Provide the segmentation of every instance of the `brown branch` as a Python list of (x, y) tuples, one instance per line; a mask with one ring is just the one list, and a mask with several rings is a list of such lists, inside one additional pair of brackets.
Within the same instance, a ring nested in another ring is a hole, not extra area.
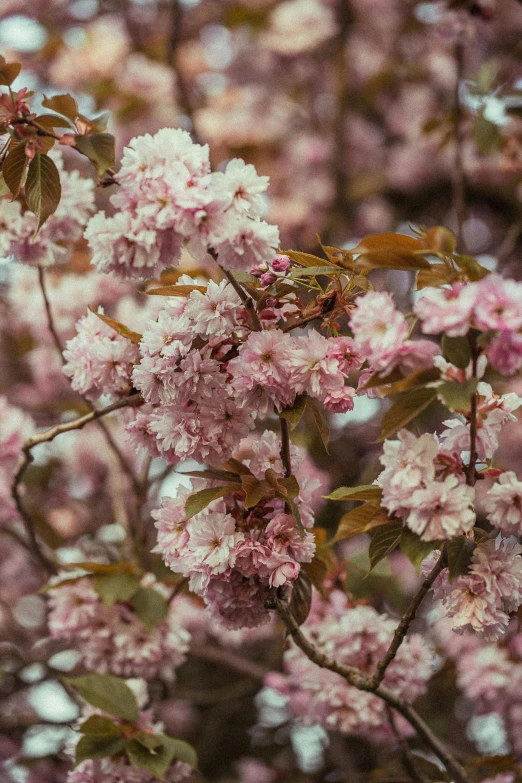
[(428, 779), (422, 773), (417, 767), (413, 753), (412, 753), (407, 741), (400, 732), (396, 724), (392, 709), (387, 705), (387, 710), (388, 718), (392, 731), (401, 750), (402, 760), (402, 764), (414, 783), (430, 783)]
[(328, 657), (311, 642), (302, 632), (291, 612), (288, 603), (275, 595), (266, 607), (277, 611), (296, 644), (310, 660), (320, 666), (340, 675), (351, 685), (360, 690), (371, 692), (379, 697), (403, 716), (415, 729), (419, 735), (450, 772), (457, 783), (471, 783), (464, 769), (450, 751), (434, 733), (409, 703), (389, 690), (381, 684), (375, 687), (372, 682), (372, 678), (357, 668), (340, 663)]
[[(43, 267), (38, 267), (39, 283), (44, 302), (47, 319), (48, 327), (53, 339), (56, 348), (59, 354), (63, 366), (66, 363), (63, 355), (63, 350), (60, 338), (55, 324), (46, 284), (45, 277), (45, 273)], [(104, 422), (98, 420), (98, 425), (102, 432), (110, 447), (116, 456), (124, 472), (129, 476), (136, 494), (140, 493), (140, 483), (130, 465), (121, 451)], [(92, 412), (96, 411), (93, 403), (82, 395), (80, 395)]]
[(466, 181), (464, 165), (464, 145), (465, 139), (463, 125), (464, 114), (460, 96), (460, 87), (464, 77), (465, 63), (465, 52), (463, 43), (459, 41), (455, 46), (456, 78), (454, 93), (454, 121), (455, 135), (454, 170), (452, 179), (453, 197), (453, 207), (455, 212), (457, 228), (456, 235), (457, 248), (460, 253), (466, 253), (466, 248), (463, 235), (463, 227), (466, 217)]
[(42, 293), (47, 319), (47, 324), (57, 350), (59, 354), (62, 365), (65, 364), (65, 360), (63, 356), (63, 349), (61, 343), (52, 313), (50, 301), (48, 295), (45, 279), (44, 269), (39, 266), (38, 269), (39, 285)]
[[(470, 430), (470, 454), (469, 463), (465, 470), (466, 476), (466, 483), (470, 486), (474, 486), (477, 478), (476, 465), (478, 459), (477, 448), (477, 430), (478, 424), (477, 417), (478, 395), (476, 391), (471, 397), (469, 422)], [(478, 375), (478, 362), (479, 350), (476, 343), (475, 337), (472, 332), (468, 332), (468, 341), (470, 346), (472, 366), (472, 378), (477, 379)]]
[(26, 441), (22, 449), (24, 452), (28, 452), (37, 445), (51, 441), (62, 433), (83, 428), (87, 423), (97, 420), (116, 410), (126, 407), (143, 404), (143, 399), (138, 392), (127, 397), (118, 400), (100, 409), (95, 409), (85, 415), (71, 421), (56, 425), (42, 433), (36, 435)]
[(376, 671), (371, 680), (372, 687), (378, 687), (384, 678), (388, 667), (395, 657), (423, 600), (433, 584), (435, 580), (445, 566), (446, 558), (446, 554), (443, 546), (439, 559), (433, 569), (423, 581), (419, 590), (413, 598), (408, 609), (401, 619), (399, 624), (395, 630), (392, 641), (387, 651), (381, 660), (377, 664)]
[(263, 682), (264, 678), (269, 671), (269, 669), (255, 662), (249, 660), (227, 649), (206, 645), (200, 645), (196, 644), (191, 646), (190, 653), (200, 659), (219, 664), (257, 680)]
[(167, 47), (166, 58), (168, 63), (172, 68), (176, 76), (177, 96), (176, 96), (180, 109), (190, 122), (191, 128), (191, 135), (196, 143), (201, 143), (194, 120), (192, 103), (189, 88), (182, 69), (179, 56), (179, 47), (182, 39), (181, 34), (182, 30), (183, 14), (182, 6), (179, 0), (172, 0), (170, 6), (170, 33), (167, 40)]
[(262, 326), (252, 297), (248, 295), (235, 278), (233, 274), (219, 263), (218, 255), (213, 248), (209, 248), (208, 252), (215, 261), (225, 276), (236, 292), (243, 303), (251, 320), (251, 326), (253, 331), (262, 331)]
[(32, 456), (31, 452), (34, 447), (42, 443), (49, 442), (62, 433), (81, 428), (91, 421), (96, 420), (115, 410), (131, 405), (141, 404), (143, 400), (138, 393), (111, 404), (102, 409), (94, 410), (87, 414), (72, 421), (57, 425), (42, 433), (36, 435), (26, 441), (22, 447), (22, 455), (11, 485), (11, 493), (19, 515), (23, 522), (28, 538), (29, 547), (33, 555), (40, 565), (49, 573), (56, 573), (57, 565), (43, 553), (38, 542), (34, 525), (34, 521), (23, 505), (20, 488), (25, 472), (32, 461)]
[(289, 431), (289, 424), (288, 420), (280, 416), (281, 445), (280, 454), (284, 469), (284, 473), (285, 477), (289, 477), (292, 473)]
[(296, 328), (300, 328), (310, 322), (317, 319), (321, 318), (321, 314), (314, 314), (298, 320), (287, 324), (281, 328), (281, 332), (285, 333), (289, 332)]

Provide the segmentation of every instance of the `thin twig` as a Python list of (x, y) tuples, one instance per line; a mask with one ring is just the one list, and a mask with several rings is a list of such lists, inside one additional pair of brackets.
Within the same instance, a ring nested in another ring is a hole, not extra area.
[(465, 63), (465, 52), (463, 43), (459, 41), (455, 46), (456, 78), (454, 94), (454, 120), (455, 136), (454, 169), (452, 181), (453, 191), (453, 205), (455, 213), (457, 226), (456, 237), (458, 252), (466, 253), (466, 248), (463, 233), (463, 228), (466, 217), (466, 181), (464, 163), (464, 145), (465, 141), (463, 123), (464, 115), (460, 95), (460, 88), (464, 77)]
[(393, 733), (401, 750), (403, 766), (411, 778), (414, 783), (430, 783), (428, 779), (421, 772), (416, 765), (415, 758), (409, 746), (407, 741), (401, 733), (396, 724), (392, 709), (387, 704), (387, 709), (388, 719)]
[(95, 409), (88, 413), (71, 421), (56, 425), (43, 432), (36, 435), (26, 441), (22, 448), (24, 452), (30, 451), (37, 445), (54, 440), (59, 435), (66, 432), (83, 428), (87, 423), (97, 420), (116, 410), (126, 407), (141, 405), (144, 400), (138, 392), (127, 397), (118, 400), (100, 409)]
[(255, 331), (262, 331), (262, 326), (252, 297), (248, 295), (237, 281), (232, 273), (219, 264), (218, 255), (211, 247), (208, 252), (216, 262), (223, 273), (236, 292), (243, 303), (251, 320), (252, 329)]
[(42, 567), (49, 573), (56, 573), (57, 565), (42, 552), (35, 531), (34, 521), (23, 505), (20, 488), (25, 472), (32, 461), (32, 449), (42, 443), (49, 442), (62, 433), (81, 428), (91, 421), (98, 419), (115, 410), (131, 405), (141, 404), (143, 400), (140, 394), (136, 394), (111, 404), (102, 409), (94, 410), (87, 414), (72, 421), (57, 425), (42, 433), (36, 435), (26, 441), (22, 448), (22, 456), (12, 481), (11, 491), (18, 513), (24, 524), (32, 554)]
[(206, 645), (197, 645), (191, 645), (190, 651), (193, 656), (197, 658), (222, 665), (262, 682), (269, 670), (260, 664), (254, 662), (244, 658), (229, 650), (222, 648)]
[[(469, 422), (470, 430), (470, 452), (469, 463), (466, 469), (466, 483), (470, 486), (474, 486), (477, 478), (476, 465), (478, 459), (477, 448), (477, 430), (478, 424), (477, 417), (478, 393), (475, 391), (471, 397)], [(468, 341), (470, 346), (472, 367), (472, 378), (477, 380), (478, 374), (478, 361), (479, 351), (477, 347), (475, 338), (472, 332), (468, 332)]]
[(289, 421), (280, 415), (281, 447), (280, 454), (284, 469), (284, 473), (285, 477), (289, 477), (292, 473), (289, 431)]
[(59, 336), (55, 325), (47, 290), (44, 270), (40, 265), (38, 269), (39, 285), (42, 293), (47, 319), (47, 324), (56, 348), (61, 360), (62, 364), (65, 364), (65, 360), (63, 356), (63, 350)]
[(446, 767), (457, 783), (471, 783), (464, 769), (450, 751), (418, 714), (409, 702), (397, 696), (381, 684), (375, 687), (372, 682), (372, 678), (357, 668), (340, 663), (330, 658), (317, 648), (302, 632), (291, 612), (288, 602), (275, 595), (267, 606), (276, 610), (281, 618), (297, 646), (304, 652), (308, 659), (320, 666), (336, 673), (343, 677), (349, 684), (360, 690), (372, 692), (401, 714), (416, 730), (419, 735)]
[(184, 115), (189, 119), (191, 127), (191, 135), (196, 143), (201, 143), (194, 120), (192, 103), (189, 88), (181, 64), (179, 56), (179, 47), (182, 40), (182, 33), (183, 11), (182, 6), (179, 0), (172, 0), (170, 6), (171, 29), (167, 41), (167, 61), (175, 73), (177, 92), (176, 98), (180, 108)]
[[(44, 302), (48, 327), (51, 334), (62, 364), (66, 364), (63, 354), (63, 349), (53, 315), (45, 279), (45, 273), (43, 267), (38, 267), (39, 284)], [(110, 431), (104, 421), (97, 421), (98, 425), (102, 432), (110, 447), (116, 456), (123, 470), (129, 477), (132, 483), (134, 491), (138, 494), (140, 490), (140, 484), (132, 468), (121, 451), (118, 445), (114, 440)], [(80, 395), (92, 412), (96, 410), (92, 402), (82, 395)]]
[(433, 569), (423, 581), (419, 590), (413, 598), (408, 609), (401, 619), (399, 624), (395, 630), (393, 638), (389, 647), (382, 659), (378, 662), (375, 673), (371, 679), (372, 686), (377, 687), (383, 680), (387, 669), (395, 657), (423, 600), (445, 565), (446, 559), (446, 555), (444, 546), (439, 557)]
[(296, 328), (300, 328), (314, 320), (321, 318), (321, 314), (320, 313), (314, 314), (284, 325), (281, 329), (282, 332), (285, 333), (289, 332)]

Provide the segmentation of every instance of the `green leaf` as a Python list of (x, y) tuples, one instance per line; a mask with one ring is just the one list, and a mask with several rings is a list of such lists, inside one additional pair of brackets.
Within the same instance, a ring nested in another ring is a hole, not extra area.
[(329, 453), (328, 447), (330, 436), (330, 430), (328, 420), (323, 408), (314, 398), (307, 397), (307, 407), (311, 412), (316, 425), (324, 447), (327, 453)]
[(26, 149), (26, 142), (21, 142), (12, 148), (7, 155), (4, 161), (2, 169), (4, 180), (14, 199), (18, 196), (21, 187), (28, 167), (29, 161), (25, 153)]
[(502, 135), (497, 125), (489, 121), (483, 116), (479, 116), (472, 125), (471, 132), (472, 137), (479, 151), (484, 155), (491, 155), (499, 149), (503, 141)]
[(367, 503), (345, 514), (341, 519), (335, 537), (331, 543), (335, 543), (369, 531), (375, 528), (392, 523), (392, 521), (381, 507), (373, 503)]
[(154, 588), (139, 588), (134, 595), (132, 599), (132, 605), (135, 612), (145, 626), (149, 633), (157, 623), (162, 621), (167, 617), (169, 610), (169, 605), (167, 600)]
[(11, 63), (7, 63), (3, 57), (0, 57), (0, 85), (5, 86), (10, 86), (19, 74), (22, 67), (21, 63), (15, 62)]
[(63, 678), (65, 682), (75, 688), (83, 699), (93, 706), (109, 714), (131, 722), (136, 722), (139, 717), (139, 708), (134, 693), (122, 679), (109, 674), (93, 674), (70, 678)]
[(437, 390), (429, 388), (421, 388), (402, 394), (392, 406), (385, 414), (382, 420), (380, 434), (377, 443), (389, 438), (411, 421), (431, 404), (437, 398)]
[(328, 495), (322, 497), (326, 499), (337, 501), (354, 500), (358, 500), (377, 501), (378, 504), (382, 496), (382, 491), (381, 487), (371, 484), (373, 485), (363, 485), (355, 487), (340, 487)]
[(447, 541), (446, 547), (448, 563), (449, 577), (451, 582), (456, 576), (467, 574), (476, 545), (474, 541), (464, 536), (460, 536), (452, 540)]
[(239, 460), (233, 458), (229, 458), (226, 462), (221, 465), (222, 469), (238, 476), (245, 475), (253, 475), (251, 470)]
[(123, 324), (116, 320), (102, 313), (93, 310), (89, 308), (97, 317), (113, 329), (120, 335), (128, 339), (133, 343), (137, 345), (141, 342), (142, 335), (131, 330)]
[(422, 251), (427, 251), (426, 243), (417, 237), (394, 233), (386, 233), (365, 237), (351, 252), (356, 255), (355, 268), (359, 270), (368, 270), (376, 268), (383, 268), (403, 270), (410, 270), (429, 269), (430, 264), (422, 255)]
[(68, 92), (67, 94), (57, 95), (50, 98), (44, 97), (42, 104), (44, 107), (56, 112), (68, 118), (73, 122), (75, 121), (78, 115), (78, 109), (76, 101)]
[(138, 731), (133, 735), (133, 739), (134, 739), (146, 748), (150, 750), (153, 750), (160, 747), (162, 744), (161, 738), (157, 735), (144, 731)]
[(140, 586), (140, 580), (138, 576), (127, 573), (117, 573), (113, 574), (107, 574), (98, 576), (94, 582), (94, 589), (101, 599), (105, 606), (109, 607), (116, 602), (124, 602), (129, 600), (136, 593)]
[(103, 133), (95, 133), (87, 136), (75, 135), (75, 147), (92, 162), (95, 167), (99, 176), (103, 176), (108, 169), (115, 166), (115, 140), (113, 134)]
[(445, 358), (453, 365), (461, 369), (466, 369), (471, 360), (471, 352), (469, 342), (466, 337), (449, 337), (448, 335), (444, 334), (442, 338), (442, 347)]
[(451, 410), (456, 412), (465, 413), (469, 411), (472, 396), (476, 393), (478, 382), (478, 378), (471, 378), (463, 383), (456, 381), (447, 381), (436, 387), (437, 394), (442, 403)]
[(297, 578), (293, 583), (290, 604), (290, 609), (292, 614), (298, 625), (302, 625), (306, 620), (310, 612), (312, 597), (312, 584), (306, 572), (302, 568)]
[(371, 534), (371, 540), (369, 548), (370, 571), (391, 552), (396, 548), (400, 542), (403, 529), (402, 522), (398, 521), (378, 528)]
[(246, 495), (244, 503), (245, 508), (248, 509), (255, 507), (267, 494), (271, 492), (273, 488), (265, 480), (259, 481), (255, 476), (243, 475), (241, 478), (242, 487)]
[(46, 155), (37, 152), (29, 165), (25, 188), (27, 207), (37, 216), (37, 231), (55, 211), (60, 202), (61, 194), (61, 186), (59, 173), (54, 161)]
[(185, 505), (185, 512), (187, 520), (199, 513), (203, 510), (214, 500), (237, 491), (240, 489), (239, 482), (237, 483), (231, 483), (223, 486), (206, 488), (195, 493), (187, 498)]
[(424, 542), (416, 535), (408, 529), (404, 528), (401, 535), (400, 542), (400, 547), (402, 552), (410, 561), (419, 573), (423, 561), (428, 554), (440, 545), (440, 542)]
[(79, 729), (80, 733), (93, 735), (108, 736), (121, 735), (124, 726), (115, 724), (114, 721), (107, 717), (102, 715), (97, 714), (89, 717), (80, 725)]
[(466, 275), (469, 280), (474, 282), (482, 279), (491, 273), (490, 271), (478, 263), (473, 257), (462, 255), (455, 255), (454, 260), (459, 267)]
[(422, 387), (426, 387), (430, 383), (439, 380), (440, 376), (440, 370), (435, 367), (431, 367), (418, 370), (403, 378), (391, 384), (389, 388), (384, 389), (382, 393), (385, 396), (408, 391)]
[(87, 759), (99, 759), (113, 756), (125, 749), (128, 742), (126, 738), (119, 736), (103, 736), (95, 734), (84, 734), (79, 740), (76, 746), (75, 753), (75, 764), (77, 765)]
[(283, 487), (287, 494), (289, 498), (295, 499), (299, 495), (300, 489), (299, 485), (295, 476), (293, 474), (288, 477), (280, 478), (278, 480), (278, 486)]
[(326, 264), (322, 266), (309, 267), (302, 269), (293, 269), (289, 276), (291, 279), (295, 279), (312, 276), (323, 275), (331, 275), (346, 274), (346, 270)]
[(290, 259), (301, 266), (309, 268), (320, 267), (324, 266), (325, 262), (324, 259), (311, 254), (305, 253), (298, 251), (286, 250), (281, 253), (290, 257)]
[(198, 291), (201, 293), (205, 293), (207, 289), (206, 286), (192, 285), (177, 285), (169, 285), (141, 292), (143, 295), (149, 295), (183, 297), (189, 296), (192, 291)]
[(168, 767), (175, 761), (183, 761), (195, 767), (197, 766), (197, 757), (193, 748), (187, 743), (181, 740), (174, 739), (159, 733), (156, 737), (162, 742), (154, 748), (147, 748), (137, 739), (131, 740), (125, 749), (130, 762), (135, 767), (147, 770), (163, 781)]
[(307, 576), (311, 584), (324, 596), (324, 589), (323, 585), (324, 579), (328, 571), (327, 563), (315, 553), (311, 563), (301, 563), (301, 569)]
[(71, 123), (66, 119), (57, 115), (49, 114), (43, 114), (35, 118), (35, 122), (36, 122), (47, 130), (52, 131), (56, 128), (62, 128), (71, 129)]
[(307, 400), (306, 392), (297, 396), (296, 397), (293, 405), (287, 408), (283, 409), (279, 415), (289, 422), (291, 430), (293, 431), (300, 421), (306, 408)]

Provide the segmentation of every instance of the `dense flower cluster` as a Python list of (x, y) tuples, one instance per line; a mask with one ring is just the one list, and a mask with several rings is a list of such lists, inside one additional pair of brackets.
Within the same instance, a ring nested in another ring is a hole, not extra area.
[(472, 328), (488, 333), (490, 338), (486, 351), (489, 360), (495, 369), (502, 374), (508, 376), (515, 374), (522, 365), (522, 334), (519, 333), (522, 328), (522, 283), (503, 278), (497, 274), (488, 275), (480, 281), (466, 284), (458, 283), (438, 289), (427, 289), (415, 305), (415, 312), (422, 322), (422, 328), (425, 333), (434, 334), (445, 332), (449, 337), (463, 336)]
[[(48, 623), (51, 636), (74, 646), (81, 655), (82, 663), (88, 671), (109, 673), (125, 677), (137, 677), (149, 679), (156, 677), (173, 680), (175, 669), (184, 662), (189, 645), (190, 635), (180, 620), (179, 603), (170, 602), (167, 617), (148, 629), (135, 611), (131, 601), (117, 601), (108, 606), (102, 602), (91, 577), (82, 577), (71, 580), (69, 572), (53, 579), (48, 593), (49, 611)], [(141, 581), (142, 587), (155, 590), (164, 600), (168, 595), (168, 590), (150, 575), (145, 575)]]
[[(171, 569), (190, 578), (190, 590), (203, 597), (212, 610), (231, 628), (254, 627), (270, 618), (265, 606), (270, 587), (290, 586), (299, 575), (302, 563), (310, 563), (315, 550), (314, 536), (306, 530), (300, 531), (294, 517), (285, 512), (285, 501), (270, 493), (253, 508), (245, 507), (245, 491), (231, 486), (230, 491), (224, 498), (216, 500), (187, 521), (184, 504), (192, 492), (183, 488), (175, 498), (164, 497), (161, 509), (153, 512), (158, 532), (158, 549)], [(233, 457), (242, 460), (251, 481), (263, 481), (266, 470), (281, 471), (278, 440), (273, 433), (265, 432), (259, 440), (243, 440)], [(313, 475), (297, 448), (293, 447), (292, 452), (295, 473), (299, 486), (299, 494), (295, 500), (303, 524), (306, 528), (313, 526), (313, 511), (321, 481)]]
[(405, 430), (401, 430), (396, 441), (385, 441), (383, 454), (380, 460), (384, 468), (377, 480), (383, 491), (383, 505), (392, 513), (404, 519), (406, 525), (425, 541), (436, 541), (470, 531), (475, 521), (475, 513), (473, 509), (474, 489), (465, 484), (463, 476), (451, 474), (443, 478), (436, 475), (439, 446), (436, 435), (426, 434), (418, 437)]
[(71, 380), (71, 385), (74, 390), (94, 400), (103, 395), (115, 397), (129, 393), (132, 387), (131, 378), (132, 367), (138, 358), (138, 348), (128, 339), (119, 335), (114, 329), (99, 318), (96, 313), (89, 311), (87, 315), (77, 322), (77, 336), (67, 342), (63, 355), (66, 362), (64, 372)]
[[(476, 632), (486, 639), (494, 639), (505, 632), (509, 622), (509, 612), (516, 612), (522, 602), (522, 547), (518, 544), (498, 536), (496, 540), (489, 540), (475, 549), (469, 571), (449, 581), (448, 569), (443, 569), (433, 586), (434, 596), (441, 601), (452, 628), (460, 633), (467, 630)], [(431, 555), (425, 562), (424, 569), (428, 570), (435, 556)]]
[(358, 298), (350, 319), (350, 326), (354, 334), (355, 346), (365, 358), (370, 368), (384, 377), (397, 367), (406, 372), (416, 369), (432, 366), (434, 357), (440, 353), (440, 347), (430, 340), (408, 340), (410, 328), (404, 315), (395, 308), (391, 294), (384, 292), (371, 291)]
[(183, 240), (187, 240), (188, 251), (196, 258), (203, 259), (210, 249), (217, 253), (223, 267), (246, 270), (271, 259), (279, 242), (278, 229), (260, 219), (263, 212), (262, 195), (268, 186), (268, 177), (258, 175), (253, 165), (234, 158), (229, 162), (224, 172), (210, 172), (209, 147), (193, 143), (189, 134), (179, 129), (164, 128), (153, 136), (148, 134), (133, 139), (125, 150), (118, 175), (119, 191), (110, 200), (118, 210), (111, 218), (99, 211), (89, 222), (85, 234), (93, 253), (93, 261), (100, 271), (115, 273), (122, 277), (148, 278), (179, 262)]
[[(385, 704), (372, 693), (357, 690), (336, 673), (318, 667), (306, 657), (298, 647), (293, 645), (285, 652), (284, 661), (286, 676), (274, 672), (267, 676), (266, 683), (288, 697), (292, 713), (306, 724), (319, 724), (331, 730), (385, 740), (392, 739)], [(348, 597), (340, 591), (332, 591), (327, 603), (314, 593), (311, 613), (302, 629), (322, 653), (342, 664), (359, 667), (364, 673), (373, 674), (376, 665), (388, 648), (396, 625), (395, 621), (369, 606), (350, 604)], [(387, 670), (384, 683), (391, 691), (412, 701), (422, 694), (433, 672), (432, 652), (419, 634), (410, 634)], [(408, 732), (407, 726), (401, 722), (401, 731)]]

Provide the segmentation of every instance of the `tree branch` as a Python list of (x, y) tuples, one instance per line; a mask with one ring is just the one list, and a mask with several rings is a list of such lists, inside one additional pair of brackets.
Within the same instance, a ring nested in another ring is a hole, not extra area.
[(460, 86), (464, 77), (465, 59), (465, 52), (463, 43), (459, 41), (455, 46), (456, 78), (454, 94), (455, 149), (454, 158), (454, 170), (452, 179), (453, 193), (453, 207), (455, 212), (457, 228), (456, 235), (457, 248), (460, 253), (466, 253), (466, 248), (463, 235), (463, 227), (466, 217), (466, 182), (463, 155), (464, 149), (463, 110), (460, 98)]
[(285, 477), (289, 477), (292, 473), (289, 431), (289, 424), (288, 420), (280, 416), (281, 446), (280, 454), (284, 469)]
[(391, 708), (387, 705), (387, 712), (390, 725), (393, 733), (401, 750), (402, 756), (402, 762), (405, 769), (415, 783), (431, 783), (421, 772), (417, 767), (415, 760), (407, 741), (400, 732), (396, 725), (395, 719)]
[(360, 690), (371, 692), (379, 697), (403, 716), (416, 730), (419, 735), (446, 767), (457, 783), (471, 783), (464, 769), (450, 751), (434, 733), (408, 702), (393, 693), (382, 685), (374, 686), (371, 678), (357, 668), (340, 663), (328, 657), (320, 650), (303, 634), (291, 612), (288, 603), (275, 595), (267, 607), (276, 610), (283, 621), (288, 631), (297, 645), (311, 661), (321, 667), (339, 674), (351, 685)]
[(260, 664), (254, 662), (244, 658), (227, 649), (206, 645), (192, 644), (189, 652), (197, 658), (222, 665), (262, 682), (269, 670)]
[(115, 410), (132, 405), (140, 404), (144, 401), (139, 393), (117, 401), (101, 409), (94, 410), (87, 414), (72, 421), (57, 425), (42, 433), (36, 435), (26, 441), (22, 447), (22, 455), (11, 485), (11, 493), (20, 517), (23, 522), (28, 538), (31, 552), (42, 567), (49, 573), (56, 573), (57, 565), (42, 552), (37, 538), (33, 519), (23, 505), (20, 488), (25, 472), (32, 461), (32, 456), (31, 452), (34, 447), (43, 443), (52, 441), (56, 437), (65, 432), (81, 428), (91, 421), (98, 419)]
[(408, 609), (401, 619), (399, 624), (395, 630), (392, 641), (387, 651), (381, 660), (377, 664), (376, 671), (371, 680), (372, 687), (378, 687), (384, 678), (388, 667), (395, 657), (423, 600), (433, 584), (435, 580), (445, 566), (446, 556), (445, 549), (443, 547), (439, 558), (433, 569), (424, 580), (419, 590), (413, 598)]

